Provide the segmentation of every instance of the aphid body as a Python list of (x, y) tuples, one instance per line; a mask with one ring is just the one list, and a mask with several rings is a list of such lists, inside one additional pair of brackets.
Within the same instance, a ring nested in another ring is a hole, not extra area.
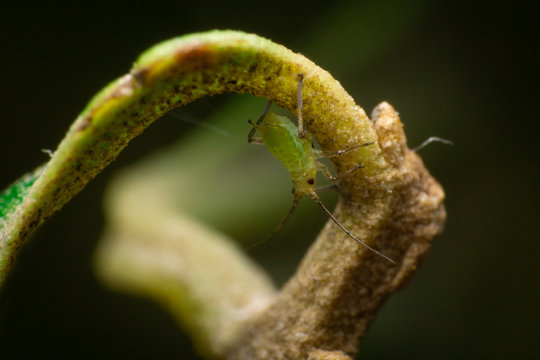
[(285, 167), (289, 171), (294, 187), (294, 196), (299, 199), (304, 194), (311, 196), (315, 193), (315, 180), (317, 169), (311, 136), (308, 132), (302, 139), (298, 134), (298, 129), (287, 117), (281, 116), (274, 113), (268, 113), (259, 124), (253, 124), (260, 134), (265, 146)]

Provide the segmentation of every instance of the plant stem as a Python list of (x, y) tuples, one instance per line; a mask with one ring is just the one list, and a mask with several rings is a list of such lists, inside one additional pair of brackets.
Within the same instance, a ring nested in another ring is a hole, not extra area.
[(417, 155), (408, 149), (399, 116), (390, 105), (383, 103), (374, 110), (372, 122), (335, 79), (304, 57), (260, 37), (232, 31), (217, 31), (178, 38), (158, 45), (141, 56), (130, 73), (113, 82), (94, 98), (77, 119), (44, 170), (15, 211), (10, 211), (0, 236), (0, 285), (19, 250), (34, 229), (61, 207), (117, 156), (130, 140), (167, 111), (205, 96), (229, 92), (249, 93), (270, 99), (293, 113), (297, 113), (297, 84), (301, 73), (306, 80), (303, 87), (303, 124), (325, 151), (334, 151), (373, 141), (374, 145), (332, 159), (339, 174), (361, 163), (365, 167), (342, 179), (339, 185), (340, 197), (335, 217), (363, 242), (395, 260), (396, 266), (349, 239), (333, 222), (328, 223), (302, 262), (297, 272), (277, 295), (264, 275), (236, 248), (214, 233), (202, 228), (191, 219), (155, 199), (139, 196), (140, 190), (114, 205), (111, 225), (96, 261), (99, 273), (113, 286), (153, 297), (167, 306), (191, 334), (205, 355), (214, 358), (241, 359), (343, 359), (356, 353), (359, 342), (378, 309), (390, 295), (406, 283), (427, 252), (434, 237), (441, 232), (445, 219), (444, 194), (439, 184), (430, 176)]
[[(355, 143), (375, 140), (375, 134), (364, 112), (329, 74), (304, 57), (261, 37), (233, 31), (215, 31), (181, 37), (157, 45), (140, 56), (130, 73), (111, 83), (93, 98), (76, 120), (17, 211), (11, 211), (0, 234), (0, 286), (3, 282), (18, 252), (31, 233), (75, 195), (106, 166), (112, 162), (129, 141), (166, 112), (202, 97), (228, 92), (249, 93), (270, 99), (289, 111), (296, 113), (296, 93), (299, 73), (309, 77), (304, 88), (304, 114), (306, 126), (323, 147), (329, 149), (345, 148)], [(365, 173), (374, 174), (383, 170), (386, 163), (377, 155), (379, 150), (376, 146), (360, 150), (365, 166)], [(352, 138), (347, 128), (361, 129)]]

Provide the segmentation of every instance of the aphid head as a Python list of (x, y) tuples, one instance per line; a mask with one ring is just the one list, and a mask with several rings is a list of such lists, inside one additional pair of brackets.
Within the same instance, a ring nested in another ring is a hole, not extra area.
[(295, 180), (293, 180), (294, 190), (295, 196), (300, 196), (304, 194), (309, 195), (313, 192), (315, 192), (315, 178), (311, 176), (302, 176), (304, 177), (300, 177)]

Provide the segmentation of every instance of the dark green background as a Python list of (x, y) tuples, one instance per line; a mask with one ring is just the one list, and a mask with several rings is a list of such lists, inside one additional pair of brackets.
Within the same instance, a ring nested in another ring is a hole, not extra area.
[[(447, 190), (448, 223), (444, 234), (436, 240), (431, 256), (409, 286), (386, 304), (362, 345), (360, 357), (377, 359), (532, 358), (540, 356), (538, 345), (540, 313), (538, 221), (538, 87), (538, 17), (532, 6), (516, 1), (502, 5), (489, 2), (391, 1), (296, 2), (279, 0), (272, 2), (182, 2), (139, 5), (134, 2), (99, 6), (3, 5), (1, 17), (1, 64), (0, 189), (47, 159), (41, 148), (53, 149), (91, 96), (111, 80), (127, 72), (138, 54), (160, 40), (197, 31), (228, 28), (257, 33), (302, 53), (333, 74), (368, 113), (380, 101), (387, 100), (400, 112), (411, 147), (433, 134), (454, 140), (455, 146), (432, 145), (420, 152), (427, 166)], [(176, 140), (191, 127), (170, 117), (157, 122), (64, 209), (38, 231), (20, 257), (19, 262), (0, 298), (0, 358), (5, 359), (160, 358), (164, 359), (197, 359), (189, 342), (167, 313), (151, 302), (111, 292), (97, 284), (88, 263), (102, 228), (101, 198), (108, 179), (118, 169), (135, 162), (148, 152)], [(280, 284), (293, 272), (306, 244), (297, 245), (277, 240), (252, 252)], [(302, 216), (314, 216), (321, 225), (325, 219), (317, 210), (304, 210), (290, 221), (302, 232), (308, 231)], [(206, 112), (195, 106), (190, 111), (203, 121)], [(227, 97), (208, 101), (215, 111)], [(293, 225), (282, 236), (290, 236)], [(280, 216), (268, 221), (276, 224)]]

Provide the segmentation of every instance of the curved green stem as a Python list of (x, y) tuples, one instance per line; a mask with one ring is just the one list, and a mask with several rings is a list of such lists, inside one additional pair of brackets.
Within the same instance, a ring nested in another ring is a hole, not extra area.
[[(114, 81), (93, 98), (71, 127), (67, 135), (17, 211), (10, 216), (0, 236), (0, 285), (17, 252), (31, 233), (46, 219), (56, 212), (116, 157), (129, 141), (167, 111), (202, 97), (227, 92), (249, 93), (270, 99), (291, 112), (296, 113), (296, 97), (298, 74), (304, 74), (307, 78), (304, 91), (304, 115), (306, 127), (323, 147), (330, 150), (346, 148), (353, 144), (375, 140), (375, 134), (364, 112), (331, 76), (304, 57), (261, 37), (233, 31), (215, 31), (181, 37), (157, 45), (140, 56), (130, 73)], [(375, 174), (384, 169), (385, 163), (378, 154), (377, 146), (362, 150), (361, 155), (367, 174)], [(355, 136), (351, 137), (351, 129), (356, 129)]]
[(442, 229), (445, 218), (443, 190), (429, 174), (416, 154), (408, 149), (399, 116), (389, 104), (383, 103), (374, 110), (372, 122), (335, 79), (304, 57), (258, 36), (232, 31), (214, 31), (174, 39), (155, 46), (138, 59), (130, 73), (116, 80), (99, 93), (79, 116), (39, 177), (17, 183), (23, 190), (5, 203), (11, 208), (0, 216), (0, 286), (20, 248), (35, 229), (68, 201), (119, 154), (129, 141), (167, 111), (205, 96), (229, 92), (248, 93), (267, 98), (296, 114), (299, 73), (303, 76), (303, 124), (325, 151), (335, 151), (370, 142), (375, 143), (333, 159), (338, 174), (361, 163), (365, 168), (342, 179), (339, 184), (340, 200), (334, 216), (362, 242), (380, 251), (396, 261), (395, 265), (361, 247), (332, 223), (327, 224), (295, 274), (277, 295), (263, 275), (234, 247), (224, 246), (220, 237), (207, 231), (160, 202), (122, 195), (114, 204), (115, 217), (123, 219), (110, 229), (97, 261), (102, 276), (116, 286), (151, 296), (167, 305), (192, 334), (208, 356), (233, 359), (320, 358), (353, 356), (369, 324), (384, 301), (410, 278), (429, 249), (432, 240)]

